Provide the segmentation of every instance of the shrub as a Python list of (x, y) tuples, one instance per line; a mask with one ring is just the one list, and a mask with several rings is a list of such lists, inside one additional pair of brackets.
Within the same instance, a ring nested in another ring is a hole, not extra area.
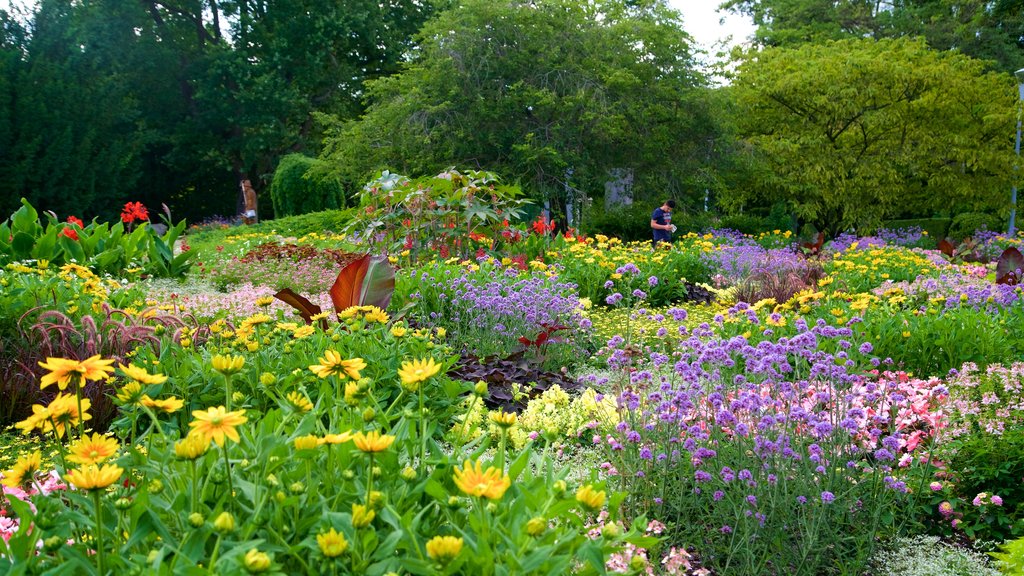
[(345, 203), (344, 192), (340, 182), (331, 177), (312, 172), (322, 161), (299, 154), (290, 154), (281, 159), (274, 176), (270, 189), (275, 215), (279, 217), (302, 214), (343, 207)]
[(985, 213), (970, 212), (959, 214), (954, 218), (948, 231), (948, 236), (957, 240), (973, 236), (980, 230), (997, 231), (1004, 228), (1005, 222), (997, 216)]
[(971, 549), (959, 547), (942, 542), (935, 536), (917, 536), (910, 538), (899, 538), (892, 542), (889, 548), (878, 553), (872, 560), (872, 574), (879, 576), (999, 576), (1000, 572), (992, 567), (987, 558), (981, 553)]

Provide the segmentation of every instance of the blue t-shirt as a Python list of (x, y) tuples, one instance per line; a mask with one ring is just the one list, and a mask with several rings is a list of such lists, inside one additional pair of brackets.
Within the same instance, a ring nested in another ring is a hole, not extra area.
[[(660, 206), (653, 211), (651, 219), (657, 224), (662, 225), (671, 225), (671, 213), (663, 211)], [(652, 228), (653, 234), (653, 238), (655, 242), (662, 241), (671, 241), (671, 232), (667, 230)]]

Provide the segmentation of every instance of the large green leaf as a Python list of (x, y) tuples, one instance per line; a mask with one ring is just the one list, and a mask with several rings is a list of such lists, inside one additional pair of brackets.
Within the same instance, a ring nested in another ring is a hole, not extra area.
[(385, 310), (390, 302), (395, 286), (395, 271), (386, 258), (382, 257), (374, 257), (368, 262), (366, 271), (360, 291), (359, 305), (372, 305)]

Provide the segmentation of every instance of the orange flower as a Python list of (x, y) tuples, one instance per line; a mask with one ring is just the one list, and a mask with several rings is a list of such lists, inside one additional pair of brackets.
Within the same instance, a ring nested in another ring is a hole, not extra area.
[(474, 465), (467, 459), (462, 469), (456, 467), (454, 471), (454, 481), (458, 488), (467, 495), (478, 497), (482, 496), (494, 500), (500, 499), (511, 484), (510, 478), (497, 468), (489, 467), (485, 471), (479, 461)]
[(189, 433), (202, 437), (208, 442), (212, 440), (219, 446), (224, 446), (225, 437), (236, 442), (241, 441), (236, 427), (246, 422), (248, 418), (244, 417), (244, 410), (227, 412), (224, 406), (217, 406), (204, 411), (200, 410), (192, 413), (194, 419), (189, 425), (194, 429)]

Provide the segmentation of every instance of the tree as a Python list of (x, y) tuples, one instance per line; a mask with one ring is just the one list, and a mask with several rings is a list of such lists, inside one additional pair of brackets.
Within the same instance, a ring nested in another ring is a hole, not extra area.
[(703, 91), (704, 79), (695, 70), (688, 37), (682, 30), (678, 15), (661, 1), (602, 0), (585, 3), (566, 0), (470, 0), (430, 21), (421, 32), (415, 60), (397, 75), (368, 83), (369, 110), (359, 121), (336, 124), (325, 142), (325, 157), (347, 182), (362, 182), (384, 167), (405, 174), (433, 174), (453, 165), (491, 170), (523, 185), (534, 197), (552, 200), (556, 206), (579, 197), (579, 191), (602, 189), (611, 168), (632, 170), (640, 188), (650, 195), (679, 195), (700, 183), (697, 170), (707, 157), (708, 141), (715, 136), (714, 120)]
[(757, 26), (756, 43), (762, 46), (794, 46), (801, 43), (854, 38), (890, 38), (924, 36), (931, 47), (938, 50), (957, 50), (970, 56), (992, 62), (994, 69), (1010, 72), (1024, 67), (1024, 4), (1018, 0), (726, 0), (721, 8), (750, 16)]
[(1005, 207), (1013, 171), (1012, 136), (1016, 92), (1008, 75), (986, 72), (983, 63), (959, 54), (932, 51), (921, 40), (845, 40), (788, 48), (771, 48), (750, 54), (739, 70), (732, 90), (737, 103), (740, 135), (767, 167), (759, 184), (727, 198), (734, 206), (754, 198), (787, 201), (797, 215), (833, 232), (853, 226), (869, 229), (909, 205), (922, 209), (948, 209), (955, 204), (989, 207)]

